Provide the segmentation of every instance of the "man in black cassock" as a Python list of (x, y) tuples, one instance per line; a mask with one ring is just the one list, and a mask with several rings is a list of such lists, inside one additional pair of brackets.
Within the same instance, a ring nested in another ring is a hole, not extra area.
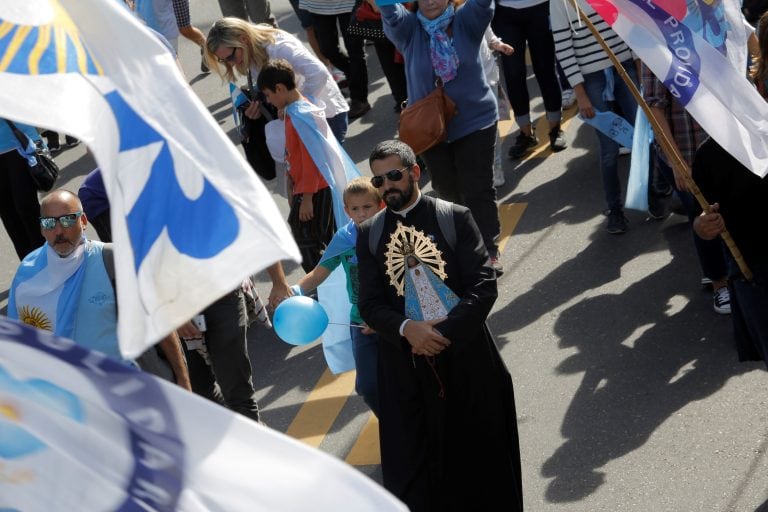
[[(497, 296), (495, 274), (480, 233), (468, 209), (420, 194), (419, 187), (420, 168), (410, 147), (399, 141), (386, 141), (377, 145), (369, 159), (374, 182), (388, 207), (360, 227), (357, 240), (360, 286), (358, 303), (363, 320), (379, 334), (378, 380), (381, 406), (379, 421), (384, 486), (408, 505), (412, 511), (523, 511), (520, 459), (512, 381), (485, 322)], [(428, 268), (429, 273), (440, 278), (439, 285), (419, 299), (428, 306), (409, 319), (406, 315), (406, 301), (413, 304), (404, 284), (412, 255)], [(455, 295), (453, 301), (435, 301), (446, 297), (445, 284)], [(446, 208), (455, 232), (446, 228)], [(442, 311), (442, 317), (430, 319), (429, 311)]]

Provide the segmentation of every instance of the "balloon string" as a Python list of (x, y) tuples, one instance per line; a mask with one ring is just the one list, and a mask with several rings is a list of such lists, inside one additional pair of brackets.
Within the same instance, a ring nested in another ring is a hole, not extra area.
[(342, 323), (340, 323), (328, 322), (329, 325), (338, 325), (343, 326), (360, 328), (361, 329), (365, 327), (365, 326), (361, 325)]

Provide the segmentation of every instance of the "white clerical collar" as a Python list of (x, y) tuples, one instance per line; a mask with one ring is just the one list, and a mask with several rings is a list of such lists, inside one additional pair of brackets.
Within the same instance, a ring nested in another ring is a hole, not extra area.
[(404, 209), (399, 211), (394, 211), (392, 212), (400, 216), (404, 217), (413, 209), (418, 205), (420, 201), (422, 196), (421, 195), (420, 190), (417, 189), (416, 192), (417, 193), (417, 197), (415, 201), (409, 206)]

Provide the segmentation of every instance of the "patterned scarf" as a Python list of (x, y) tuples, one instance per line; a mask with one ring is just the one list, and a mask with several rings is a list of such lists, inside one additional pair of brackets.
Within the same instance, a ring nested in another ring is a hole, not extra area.
[(452, 23), (455, 11), (453, 5), (449, 4), (443, 13), (437, 18), (430, 20), (423, 16), (421, 12), (417, 12), (417, 16), (423, 28), (430, 35), (430, 53), (433, 69), (436, 75), (442, 79), (444, 84), (456, 77), (459, 60), (452, 40), (444, 30)]

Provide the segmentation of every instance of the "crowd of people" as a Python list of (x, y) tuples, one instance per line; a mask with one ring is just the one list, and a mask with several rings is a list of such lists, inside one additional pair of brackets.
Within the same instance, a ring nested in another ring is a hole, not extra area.
[[(291, 3), (310, 42), (311, 52), (296, 36), (278, 28), (268, 0), (219, 0), (224, 16), (205, 33), (191, 25), (188, 0), (135, 0), (135, 10), (175, 52), (179, 33), (201, 46), (201, 72), (214, 72), (226, 82), (245, 82), (241, 123), (249, 123), (249, 135), (270, 145), (268, 154), (258, 157), (287, 176), (290, 213), (287, 220), (302, 255), (305, 276), (291, 288), (279, 262), (268, 269), (273, 289), (264, 305), (250, 280), (209, 306), (137, 360), (123, 361), (171, 380), (254, 420), (260, 421), (246, 345), (247, 328), (255, 323), (270, 324), (267, 312), (291, 295), (311, 294), (339, 265), (346, 272), (357, 391), (379, 419), (384, 485), (414, 510), (523, 510), (519, 448), (512, 381), (485, 322), (497, 296), (496, 280), (503, 273), (498, 246), (500, 232), (496, 188), (503, 184), (498, 124), (507, 100), (519, 130), (507, 158), (521, 159), (539, 144), (530, 112), (525, 55), (527, 47), (542, 95), (551, 151), (568, 150), (560, 119), (574, 97), (583, 118), (610, 111), (633, 123), (638, 105), (623, 77), (642, 87), (650, 113), (685, 161), (680, 167), (655, 145), (649, 167), (651, 218), (663, 218), (654, 201), (668, 189), (678, 197), (687, 214), (704, 284), (712, 285), (714, 311), (732, 315), (739, 359), (768, 361), (768, 245), (751, 231), (751, 222), (768, 196), (768, 185), (713, 142), (677, 100), (584, 0), (576, 2), (624, 67), (620, 74), (570, 2), (531, 0), (435, 0), (380, 6), (371, 0), (300, 0)], [(9, 123), (0, 123), (0, 214), (21, 263), (10, 290), (8, 316), (50, 330), (119, 359), (114, 271), (108, 201), (98, 169), (88, 176), (78, 193), (56, 189), (40, 202), (27, 170), (26, 148), (19, 148)], [(372, 176), (350, 180), (344, 187), (332, 177), (326, 154), (342, 152), (349, 123), (370, 111), (364, 38), (351, 34), (350, 24), (366, 22), (398, 111), (415, 105), (438, 87), (456, 104), (456, 115), (447, 122), (445, 139), (418, 154), (400, 140), (383, 141), (372, 149), (369, 160)], [(615, 235), (627, 232), (618, 167), (620, 144), (597, 130), (607, 232)], [(743, 71), (765, 97), (768, 89), (768, 19), (759, 26), (753, 69)], [(743, 273), (718, 236), (728, 228), (753, 276)], [(712, 206), (704, 214), (688, 188), (685, 173), (692, 174)], [(282, 146), (266, 139), (267, 116), (285, 123)], [(418, 181), (428, 172), (436, 198), (421, 193)], [(339, 197), (350, 222), (341, 227), (334, 195)], [(101, 241), (87, 239), (84, 231), (90, 219)], [(33, 141), (41, 136), (33, 127), (18, 125)], [(46, 274), (46, 286), (29, 286)], [(67, 136), (67, 147), (78, 141)]]

